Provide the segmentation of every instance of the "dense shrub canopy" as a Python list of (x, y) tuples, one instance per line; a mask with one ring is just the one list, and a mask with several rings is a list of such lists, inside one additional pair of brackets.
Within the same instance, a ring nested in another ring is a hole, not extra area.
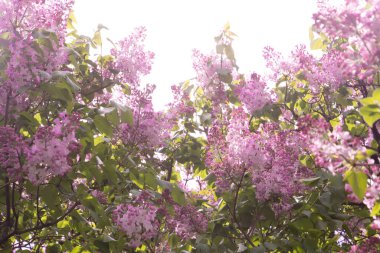
[(153, 109), (151, 96), (156, 86), (140, 84), (141, 77), (149, 74), (155, 54), (144, 47), (145, 28), (141, 27), (124, 39), (115, 43), (109, 54), (94, 56), (93, 50), (103, 48), (102, 25), (91, 38), (77, 34), (74, 25), (73, 0), (0, 0), (0, 252), (313, 252), (380, 252), (380, 246), (380, 124), (380, 0), (348, 0), (342, 8), (320, 0), (318, 12), (313, 15), (314, 23), (310, 31), (311, 48), (322, 53), (317, 57), (300, 44), (286, 57), (268, 46), (263, 51), (269, 74), (264, 76), (254, 73), (240, 73), (232, 46), (235, 35), (227, 24), (215, 39), (216, 47), (214, 54), (206, 54), (194, 49), (193, 59), (196, 78), (172, 87), (174, 99), (163, 112)]

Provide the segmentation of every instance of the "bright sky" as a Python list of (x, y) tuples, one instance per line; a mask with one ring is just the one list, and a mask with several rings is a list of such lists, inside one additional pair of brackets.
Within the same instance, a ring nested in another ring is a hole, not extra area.
[(154, 95), (153, 101), (156, 108), (161, 108), (171, 100), (170, 85), (195, 77), (192, 67), (192, 49), (196, 48), (205, 53), (211, 52), (215, 47), (214, 38), (228, 21), (231, 26), (231, 30), (239, 36), (233, 44), (240, 72), (248, 74), (253, 71), (261, 73), (264, 71), (264, 61), (262, 57), (262, 49), (268, 45), (285, 54), (292, 50), (294, 46), (301, 43), (309, 46), (309, 38), (308, 31), (312, 23), (311, 17), (316, 8), (315, 0), (221, 0), (130, 0), (77, 0), (74, 9), (76, 18), (78, 22), (76, 26), (79, 32), (86, 35), (92, 36), (99, 22), (110, 29), (102, 36), (109, 37), (115, 42), (128, 35), (136, 26), (145, 26), (147, 30), (146, 48), (155, 53), (154, 65), (151, 74), (145, 78), (143, 82), (157, 84), (157, 89)]

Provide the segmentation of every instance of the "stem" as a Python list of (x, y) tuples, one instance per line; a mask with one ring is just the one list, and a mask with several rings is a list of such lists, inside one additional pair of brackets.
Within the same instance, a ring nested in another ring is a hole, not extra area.
[(108, 84), (104, 86), (101, 86), (89, 91), (90, 92), (84, 93), (82, 93), (83, 96), (87, 96), (97, 92), (104, 89), (109, 87), (113, 85), (112, 81), (111, 83)]
[(239, 191), (241, 187), (243, 179), (244, 179), (245, 171), (246, 170), (244, 170), (237, 186), (237, 187), (234, 199), (233, 207), (233, 211), (231, 211), (230, 207), (228, 207), (229, 211), (232, 216), (233, 220), (236, 224), (238, 228), (247, 242), (253, 247), (255, 247), (255, 246), (248, 235), (241, 226), (237, 218), (236, 214), (236, 210), (238, 197)]
[(6, 185), (5, 189), (6, 199), (6, 225), (7, 227), (11, 227), (11, 210), (10, 193), (10, 186), (9, 177), (5, 177), (5, 181)]
[(39, 223), (44, 224), (41, 219), (40, 215), (39, 204), (39, 198), (40, 186), (37, 187), (36, 202), (36, 206), (37, 220), (36, 225), (39, 225)]
[(173, 167), (174, 163), (174, 159), (172, 158), (171, 157), (170, 162), (168, 169), (168, 173), (167, 176), (166, 181), (170, 182), (172, 174)]
[(14, 230), (17, 230), (18, 228), (18, 212), (16, 211), (15, 202), (15, 191), (16, 185), (14, 182), (12, 185), (12, 210), (14, 218), (15, 218), (14, 223)]
[[(378, 144), (380, 144), (380, 138), (380, 134), (376, 126), (377, 122), (375, 122), (371, 128), (371, 129), (373, 136), (373, 137), (377, 143)], [(379, 159), (378, 154), (376, 154), (375, 154), (370, 157), (374, 160), (375, 164), (380, 164), (380, 163)], [(380, 151), (380, 145), (379, 146), (376, 151), (378, 152), (376, 153), (379, 153)]]
[(151, 244), (147, 243), (146, 244), (150, 252), (153, 253), (156, 251), (154, 250), (153, 249), (150, 245)]

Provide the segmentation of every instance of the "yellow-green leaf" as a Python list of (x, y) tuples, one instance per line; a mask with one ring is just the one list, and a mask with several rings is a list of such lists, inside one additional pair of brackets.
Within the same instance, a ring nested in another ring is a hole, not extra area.
[(367, 176), (364, 172), (360, 171), (356, 171), (352, 169), (350, 170), (348, 170), (345, 175), (345, 178), (350, 185), (353, 191), (360, 200), (362, 200), (363, 199), (367, 189)]

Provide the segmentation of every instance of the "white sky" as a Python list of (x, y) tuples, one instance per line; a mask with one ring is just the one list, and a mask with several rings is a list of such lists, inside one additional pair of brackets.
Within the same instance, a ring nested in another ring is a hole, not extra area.
[(78, 22), (76, 26), (79, 32), (86, 35), (92, 36), (99, 22), (110, 29), (102, 36), (109, 37), (114, 41), (118, 41), (132, 32), (134, 27), (145, 26), (147, 30), (146, 48), (155, 53), (155, 58), (151, 74), (142, 81), (157, 84), (157, 89), (154, 95), (154, 104), (156, 108), (161, 108), (171, 100), (170, 85), (195, 77), (192, 67), (192, 49), (197, 48), (206, 54), (215, 48), (214, 38), (228, 21), (231, 26), (231, 30), (239, 36), (233, 44), (240, 72), (248, 74), (253, 71), (260, 73), (264, 71), (265, 62), (262, 57), (262, 49), (268, 45), (285, 54), (293, 49), (296, 44), (304, 44), (309, 45), (309, 37), (308, 32), (312, 22), (311, 16), (316, 9), (316, 0), (310, 0), (220, 0), (129, 0), (77, 0), (74, 9), (75, 15)]

